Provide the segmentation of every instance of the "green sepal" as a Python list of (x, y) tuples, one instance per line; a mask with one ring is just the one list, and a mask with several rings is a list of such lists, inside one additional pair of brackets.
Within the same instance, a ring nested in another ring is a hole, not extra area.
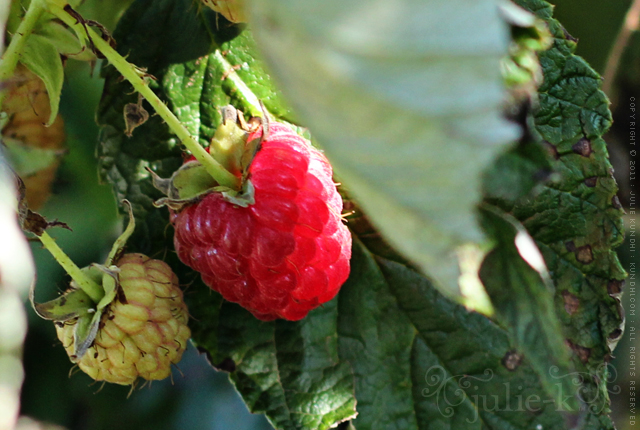
[[(202, 164), (194, 160), (184, 164), (174, 173), (170, 179), (163, 179), (157, 176), (153, 171), (149, 170), (155, 187), (169, 198), (161, 199), (154, 204), (162, 206), (166, 205), (177, 210), (213, 191), (222, 192), (226, 199), (233, 202), (240, 196), (246, 195), (249, 189), (253, 190), (253, 186), (248, 186), (246, 180), (243, 181), (243, 189), (241, 193), (219, 185)], [(255, 142), (247, 142), (248, 132), (242, 127), (246, 127), (242, 114), (229, 104), (221, 109), (223, 119), (210, 142), (210, 155), (227, 170), (232, 173), (244, 176), (257, 150), (259, 144)], [(253, 202), (253, 196), (245, 197), (240, 197), (241, 206), (245, 207)]]
[(117, 295), (119, 283), (118, 278), (119, 269), (115, 266), (108, 267), (101, 265), (93, 265), (103, 273), (102, 278), (102, 283), (105, 293), (104, 297), (100, 301), (97, 306), (97, 310), (101, 311), (114, 301)]
[(244, 180), (242, 191), (239, 194), (236, 190), (223, 191), (222, 194), (224, 199), (231, 203), (241, 207), (247, 207), (255, 203), (255, 188), (250, 180)]
[(228, 170), (233, 173), (239, 173), (242, 169), (243, 155), (245, 152), (245, 146), (247, 139), (248, 133), (239, 126), (234, 118), (237, 118), (237, 112), (233, 106), (226, 106), (223, 110), (223, 121), (218, 127), (210, 143), (210, 154)]
[(187, 200), (195, 198), (210, 191), (218, 185), (211, 175), (207, 172), (205, 167), (197, 161), (185, 163), (173, 176), (168, 196), (175, 199), (182, 200)]
[[(90, 265), (81, 269), (84, 274), (97, 284), (101, 284), (102, 281), (103, 271), (98, 268), (95, 264)], [(72, 280), (71, 287), (78, 288)]]
[(115, 241), (109, 254), (105, 264), (107, 267), (112, 266), (116, 262), (118, 258), (125, 246), (127, 241), (133, 232), (135, 228), (135, 220), (132, 209), (131, 203), (126, 199), (122, 201), (122, 202), (129, 216), (129, 222), (125, 230)]
[[(53, 300), (40, 304), (35, 302), (34, 296), (35, 292), (33, 287), (30, 292), (30, 299), (33, 308), (38, 315), (44, 319), (60, 322), (65, 322), (91, 312), (90, 310), (96, 308), (96, 303), (92, 300), (90, 296), (77, 286), (73, 280), (70, 283), (71, 288), (61, 296)], [(102, 281), (102, 272), (93, 266), (89, 266), (81, 269), (86, 276), (99, 285)]]
[(84, 291), (77, 289), (72, 289), (56, 299), (40, 304), (34, 303), (34, 309), (37, 314), (44, 319), (62, 322), (68, 321), (79, 316), (87, 313), (89, 309), (92, 309), (95, 305), (89, 296)]
[(86, 312), (79, 316), (75, 326), (74, 335), (74, 354), (70, 356), (71, 362), (77, 362), (82, 359), (87, 350), (91, 347), (97, 335), (99, 328), (101, 318), (103, 313), (100, 309), (93, 312)]

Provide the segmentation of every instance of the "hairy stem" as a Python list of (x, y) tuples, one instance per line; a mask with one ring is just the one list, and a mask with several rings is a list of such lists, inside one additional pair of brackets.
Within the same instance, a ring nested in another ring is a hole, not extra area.
[(59, 0), (49, 0), (49, 11), (55, 15), (79, 34), (86, 34), (93, 44), (134, 88), (141, 94), (178, 137), (184, 145), (205, 168), (210, 175), (221, 185), (236, 190), (240, 190), (240, 180), (225, 168), (199, 145), (180, 121), (149, 87), (144, 78), (144, 72), (129, 63), (91, 28), (77, 21)]
[[(0, 60), (0, 83), (6, 81), (13, 75), (22, 53), (26, 42), (29, 36), (33, 31), (36, 23), (45, 10), (43, 0), (32, 0), (24, 16), (9, 45)], [(0, 107), (4, 100), (7, 90), (0, 91)]]
[(39, 238), (44, 246), (53, 256), (56, 260), (65, 270), (82, 290), (96, 303), (100, 301), (104, 295), (104, 289), (84, 274), (80, 268), (66, 255), (46, 231), (45, 230)]

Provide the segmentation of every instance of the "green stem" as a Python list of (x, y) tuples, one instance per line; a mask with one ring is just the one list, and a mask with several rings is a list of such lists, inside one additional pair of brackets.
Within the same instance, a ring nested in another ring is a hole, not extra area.
[[(36, 23), (45, 10), (43, 0), (31, 0), (31, 2), (7, 49), (2, 56), (0, 60), (0, 82), (4, 82), (12, 76), (18, 63), (24, 48), (25, 43), (29, 36), (33, 31)], [(7, 92), (3, 90), (0, 94), (0, 106), (1, 106)]]
[(185, 146), (205, 168), (210, 175), (221, 185), (236, 190), (240, 190), (240, 179), (227, 170), (199, 145), (180, 121), (149, 87), (143, 78), (144, 74), (133, 65), (129, 63), (106, 42), (89, 27), (84, 27), (60, 5), (60, 0), (48, 0), (49, 10), (66, 24), (75, 29), (78, 34), (87, 34), (93, 44), (134, 88), (144, 97), (178, 137)]
[(39, 238), (44, 246), (53, 256), (56, 260), (65, 270), (75, 282), (95, 303), (99, 303), (104, 295), (104, 289), (84, 274), (80, 268), (66, 255), (46, 231), (45, 230)]

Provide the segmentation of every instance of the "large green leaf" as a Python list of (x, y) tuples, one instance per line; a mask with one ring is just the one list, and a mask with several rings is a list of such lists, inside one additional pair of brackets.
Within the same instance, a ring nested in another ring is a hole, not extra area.
[(495, 1), (426, 0), (374, 1), (253, 0), (249, 3), (250, 21), (270, 69), (286, 95), (327, 153), (337, 172), (374, 223), (391, 244), (435, 278), (445, 294), (474, 306), (474, 298), (462, 299), (458, 284), (459, 270), (455, 250), (462, 243), (482, 241), (482, 235), (475, 219), (474, 208), (481, 199), (480, 178), (483, 171), (518, 133), (514, 125), (506, 122), (500, 114), (506, 96), (498, 63), (507, 53), (509, 38), (507, 25), (502, 21)]

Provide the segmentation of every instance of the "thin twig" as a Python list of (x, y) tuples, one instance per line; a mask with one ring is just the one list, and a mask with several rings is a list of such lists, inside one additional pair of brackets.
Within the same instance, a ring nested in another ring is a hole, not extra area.
[(607, 60), (605, 71), (603, 77), (604, 79), (603, 90), (606, 94), (610, 94), (620, 63), (622, 56), (632, 34), (639, 29), (640, 19), (640, 0), (634, 0), (627, 12), (623, 25), (620, 30), (612, 47)]

